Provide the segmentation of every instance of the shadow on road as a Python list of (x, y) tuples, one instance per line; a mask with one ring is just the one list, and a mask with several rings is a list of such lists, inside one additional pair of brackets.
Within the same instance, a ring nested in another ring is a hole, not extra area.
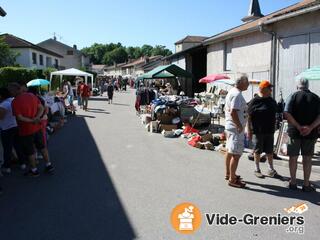
[(132, 105), (126, 104), (116, 103), (112, 103), (113, 105), (120, 106), (130, 106)]
[[(278, 197), (282, 197), (291, 198), (299, 200), (306, 201), (313, 203), (317, 205), (320, 205), (320, 193), (316, 192), (312, 192), (308, 193), (302, 192), (302, 190), (291, 190), (284, 186), (279, 186), (259, 183), (246, 181), (247, 185), (246, 190), (273, 195)], [(265, 189), (258, 189), (249, 187), (251, 186), (256, 186), (264, 188)], [(298, 183), (301, 187), (301, 180), (299, 180)]]
[(135, 239), (135, 234), (120, 200), (116, 190), (102, 159), (98, 149), (84, 118), (79, 116), (71, 118), (63, 129), (50, 139), (49, 148), (52, 161), (56, 167), (56, 172), (53, 176), (43, 174), (38, 178), (26, 178), (16, 172), (11, 176), (4, 178), (2, 182), (5, 192), (0, 198), (0, 235), (2, 240), (18, 240), (22, 239), (47, 240), (76, 240)]
[(89, 111), (94, 110), (92, 111), (97, 111), (103, 112), (107, 111), (103, 109), (92, 108), (88, 108)]
[(93, 113), (106, 114), (110, 114), (110, 112), (96, 111), (88, 109), (88, 112)]
[(90, 97), (89, 102), (90, 105), (90, 101), (108, 101), (108, 98), (106, 97)]
[(79, 116), (77, 113), (76, 117), (79, 118), (92, 118), (93, 119), (97, 117), (94, 116), (84, 115), (80, 114)]

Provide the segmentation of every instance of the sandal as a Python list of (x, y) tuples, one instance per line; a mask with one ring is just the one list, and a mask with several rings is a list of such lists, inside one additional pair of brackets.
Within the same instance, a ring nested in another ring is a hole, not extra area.
[(240, 188), (244, 188), (246, 185), (246, 183), (239, 180), (240, 179), (235, 179), (237, 180), (231, 181), (229, 179), (228, 185), (232, 187)]
[[(236, 175), (236, 179), (239, 180), (243, 179), (242, 178), (240, 175)], [(229, 180), (230, 176), (226, 175), (225, 178), (225, 180)]]
[(316, 188), (312, 185), (311, 184), (308, 186), (303, 186), (302, 189), (303, 192), (312, 192), (316, 191)]
[(293, 184), (289, 183), (288, 186), (289, 189), (292, 190), (298, 190), (297, 185), (298, 184)]

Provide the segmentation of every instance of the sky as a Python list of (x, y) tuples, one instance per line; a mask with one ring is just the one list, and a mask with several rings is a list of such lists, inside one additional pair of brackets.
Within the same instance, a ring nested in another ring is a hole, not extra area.
[[(90, 46), (94, 43), (103, 43), (120, 42), (126, 46), (140, 46), (144, 44), (155, 45), (164, 45), (173, 51), (174, 43), (188, 35), (212, 36), (218, 33), (242, 24), (241, 20), (248, 12), (250, 0), (129, 0), (50, 0), (0, 0), (0, 5), (7, 13), (7, 17), (0, 17), (0, 33), (9, 33), (36, 44), (49, 38), (53, 38), (55, 32), (58, 40), (69, 45), (76, 44), (79, 49)], [(300, 0), (260, 0), (261, 11), (265, 15), (298, 2)]]

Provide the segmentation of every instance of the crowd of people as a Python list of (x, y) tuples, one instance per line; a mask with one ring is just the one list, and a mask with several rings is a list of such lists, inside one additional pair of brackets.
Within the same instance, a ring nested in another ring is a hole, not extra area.
[(40, 152), (45, 162), (45, 172), (50, 173), (54, 172), (54, 167), (50, 160), (47, 147), (47, 143), (45, 135), (47, 118), (47, 110), (43, 100), (33, 88), (28, 92), (21, 86), (17, 83), (10, 83), (7, 88), (1, 88), (0, 93), (0, 97), (1, 101), (0, 106), (0, 115), (1, 137), (3, 148), (3, 157), (4, 161), (2, 169), (4, 173), (10, 173), (13, 150), (14, 149), (21, 168), (23, 170), (28, 169), (25, 173), (25, 175), (36, 177), (39, 176), (38, 164), (36, 160), (36, 155), (37, 151)]
[[(127, 89), (127, 85), (134, 81), (129, 80), (128, 78), (124, 78), (120, 76), (117, 77), (111, 76), (106, 77), (102, 78), (102, 76), (99, 76), (97, 80), (98, 84), (97, 84), (99, 87), (100, 95), (101, 97), (106, 90), (108, 93), (109, 94), (111, 90), (111, 87), (109, 91), (108, 88), (111, 84), (113, 90), (111, 91), (126, 91)], [(133, 84), (133, 83), (129, 85), (132, 86)]]
[[(225, 178), (228, 182), (229, 186), (240, 188), (244, 188), (246, 184), (239, 175), (236, 174), (239, 161), (244, 150), (245, 136), (253, 142), (254, 150), (255, 174), (259, 179), (264, 177), (260, 168), (260, 157), (263, 152), (267, 154), (268, 164), (268, 168), (267, 176), (274, 177), (278, 175), (273, 164), (273, 152), (277, 105), (275, 101), (272, 97), (272, 84), (267, 81), (262, 81), (259, 85), (259, 93), (247, 104), (242, 94), (249, 87), (248, 77), (244, 75), (237, 80), (234, 88), (229, 91), (226, 100), (225, 110), (226, 118), (226, 123), (225, 127), (227, 139), (226, 147), (227, 151), (225, 158), (226, 172)], [(309, 84), (308, 80), (302, 78), (297, 83), (297, 91), (291, 94), (285, 102), (284, 114), (285, 118), (288, 122), (288, 129), (289, 141), (287, 146), (287, 150), (289, 158), (289, 166), (290, 180), (288, 186), (289, 190), (298, 190), (296, 178), (297, 162), (300, 153), (303, 159), (303, 164), (304, 182), (302, 187), (302, 191), (307, 192), (315, 191), (315, 187), (309, 182), (312, 166), (312, 159), (314, 152), (316, 141), (319, 136), (320, 116), (320, 100), (318, 96), (309, 90)]]
[(109, 76), (107, 77), (98, 79), (97, 82), (98, 82), (97, 85), (99, 86), (100, 96), (101, 96), (105, 93), (103, 92), (107, 92), (108, 102), (110, 104), (112, 104), (114, 93), (115, 91), (119, 91), (119, 92), (123, 91), (127, 91), (127, 89), (128, 83), (132, 88), (133, 86), (133, 81), (128, 79), (129, 78), (122, 78), (121, 76), (117, 77)]
[[(40, 175), (38, 158), (42, 157), (45, 163), (44, 171), (47, 173), (53, 173), (54, 167), (50, 159), (47, 147), (48, 136), (62, 127), (66, 121), (66, 115), (76, 114), (76, 108), (73, 103), (76, 94), (78, 98), (78, 104), (83, 110), (87, 111), (88, 107), (88, 101), (91, 91), (88, 85), (83, 82), (82, 78), (79, 77), (75, 79), (78, 85), (75, 93), (69, 81), (64, 80), (60, 88), (59, 87), (53, 96), (42, 90), (41, 86), (29, 87), (15, 83), (11, 83), (6, 87), (0, 88), (0, 119), (1, 139), (3, 151), (3, 163), (0, 162), (1, 169), (0, 174), (10, 174), (15, 163), (19, 164), (21, 169), (26, 176), (36, 177)], [(2, 192), (1, 183), (0, 181), (0, 192)]]

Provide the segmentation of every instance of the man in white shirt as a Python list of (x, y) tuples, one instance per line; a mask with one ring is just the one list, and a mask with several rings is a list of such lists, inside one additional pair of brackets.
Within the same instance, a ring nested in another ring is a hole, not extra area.
[(18, 127), (15, 116), (13, 116), (12, 109), (12, 104), (13, 98), (11, 98), (9, 91), (5, 88), (0, 88), (0, 120), (1, 140), (3, 148), (3, 157), (4, 163), (3, 161), (2, 171), (6, 173), (11, 173), (11, 168), (10, 168), (12, 156), (12, 151), (14, 147), (23, 171), (26, 167), (23, 155), (20, 150), (19, 146), (18, 131)]
[(244, 149), (244, 131), (247, 121), (247, 104), (242, 94), (242, 91), (246, 91), (249, 85), (248, 78), (246, 75), (242, 75), (241, 77), (236, 80), (235, 87), (230, 90), (226, 97), (225, 111), (226, 119), (225, 131), (226, 129), (227, 141), (226, 145), (227, 151), (225, 160), (226, 166), (226, 180), (229, 180), (229, 186), (241, 188), (245, 187), (245, 183), (241, 181), (240, 176), (236, 175), (237, 166)]

